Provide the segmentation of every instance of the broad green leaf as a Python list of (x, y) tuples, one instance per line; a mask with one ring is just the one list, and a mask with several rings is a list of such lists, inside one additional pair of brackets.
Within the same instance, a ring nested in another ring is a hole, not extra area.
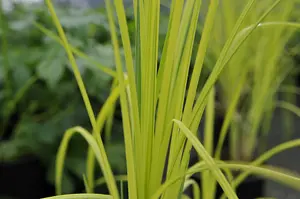
[(54, 89), (61, 79), (64, 73), (65, 69), (65, 64), (66, 58), (65, 60), (65, 55), (62, 50), (59, 46), (55, 45), (56, 46), (52, 46), (43, 61), (37, 66), (36, 70), (38, 77), (46, 81), (46, 82), (51, 89)]
[(96, 53), (94, 58), (98, 60), (102, 63), (107, 66), (112, 67), (115, 65), (114, 62), (114, 53), (113, 49), (111, 45), (98, 45), (93, 49), (95, 52)]
[(12, 69), (12, 77), (14, 86), (16, 90), (20, 89), (28, 80), (31, 76), (32, 75), (30, 70), (28, 66), (22, 64), (20, 65), (14, 66)]
[(67, 13), (69, 15), (67, 15), (60, 17), (59, 18), (63, 27), (70, 28), (76, 28), (89, 25), (90, 24), (96, 24), (100, 25), (104, 23), (105, 23), (104, 17), (105, 16), (100, 14), (80, 13), (74, 15)]
[[(90, 57), (78, 49), (73, 46), (70, 45), (70, 47), (73, 53), (85, 60), (93, 65), (97, 66), (98, 68), (102, 70), (106, 73), (112, 76), (116, 76), (115, 71), (114, 71), (107, 67), (102, 65), (103, 64), (99, 64), (99, 62)], [(42, 24), (38, 23), (34, 23), (34, 24), (39, 30), (52, 39), (63, 46), (64, 46), (64, 44), (60, 38), (55, 34), (51, 31), (43, 26)]]
[(34, 16), (30, 15), (27, 15), (27, 17), (21, 20), (17, 20), (13, 21), (10, 23), (9, 22), (9, 27), (14, 31), (16, 31), (15, 34), (18, 34), (19, 31), (24, 31), (24, 29), (29, 28), (31, 28), (32, 23), (35, 19), (34, 20)]

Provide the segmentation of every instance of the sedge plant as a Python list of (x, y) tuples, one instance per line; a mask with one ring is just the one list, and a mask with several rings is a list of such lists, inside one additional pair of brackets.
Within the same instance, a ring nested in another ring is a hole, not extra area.
[[(259, 141), (258, 134), (262, 130), (262, 138), (266, 137), (270, 130), (270, 124), (274, 111), (277, 106), (284, 108), (298, 115), (299, 109), (294, 105), (284, 101), (277, 102), (277, 93), (280, 89), (285, 79), (288, 79), (290, 74), (295, 71), (289, 57), (285, 51), (285, 47), (295, 31), (298, 25), (290, 22), (292, 14), (297, 1), (286, 1), (280, 3), (276, 9), (272, 10), (251, 36), (247, 39), (233, 58), (228, 62), (228, 66), (223, 70), (218, 80), (218, 95), (225, 115), (218, 143), (214, 154), (216, 159), (220, 159), (222, 154), (222, 149), (227, 132), (229, 133), (230, 140), (229, 151), (230, 159), (235, 160), (252, 161), (258, 146), (267, 144)], [(214, 29), (212, 43), (209, 50), (214, 56), (218, 57), (224, 44), (229, 36), (243, 6), (248, 1), (237, 1), (233, 0), (230, 4), (225, 3), (220, 7)], [(265, 3), (257, 3), (244, 22), (244, 27), (243, 31), (248, 31), (249, 27), (258, 19), (266, 6), (271, 4), (274, 1), (265, 1)], [(212, 108), (207, 107), (207, 121), (205, 124), (205, 138), (209, 135), (213, 135), (213, 123), (215, 114)], [(201, 178), (202, 184), (202, 189), (215, 189), (215, 181), (211, 179), (208, 174), (202, 174)], [(212, 98), (212, 106), (216, 106), (216, 99)], [(208, 139), (208, 146), (212, 145), (212, 139)], [(208, 61), (207, 63), (209, 67), (213, 67)], [(211, 194), (204, 198), (212, 198)]]
[[(218, 80), (219, 86), (217, 91), (220, 99), (221, 106), (224, 111), (224, 124), (220, 133), (221, 137), (218, 144), (216, 154), (217, 158), (219, 158), (224, 139), (224, 135), (229, 131), (229, 140), (230, 158), (234, 160), (243, 160), (247, 161), (252, 160), (259, 144), (266, 144), (258, 142), (258, 136), (266, 137), (270, 131), (270, 125), (275, 108), (279, 106), (285, 108), (281, 105), (288, 102), (281, 102), (277, 100), (277, 94), (284, 80), (288, 79), (290, 74), (296, 71), (295, 70), (289, 56), (285, 51), (286, 46), (296, 29), (292, 24), (288, 25), (297, 2), (296, 0), (280, 2), (278, 6), (272, 10), (255, 31), (243, 44), (234, 57), (228, 62), (228, 66), (223, 70)], [(218, 57), (224, 44), (229, 36), (242, 10), (243, 5), (247, 3), (247, 0), (238, 1), (232, 0), (230, 2), (224, 3), (220, 6), (216, 20), (212, 38), (212, 44), (209, 50), (215, 57)], [(243, 24), (244, 31), (248, 31), (249, 27), (258, 20), (264, 11), (273, 1), (265, 1), (255, 4)], [(215, 66), (210, 65), (211, 69)]]
[[(139, 0), (133, 0), (135, 24), (135, 46), (131, 46), (123, 1), (119, 0), (106, 0), (105, 2), (115, 56), (117, 85), (113, 87), (110, 95), (96, 118), (94, 114), (73, 54), (74, 50), (69, 44), (51, 1), (45, 0), (59, 34), (59, 40), (65, 49), (69, 59), (92, 125), (92, 133), (80, 127), (75, 127), (67, 130), (58, 151), (56, 169), (56, 191), (58, 196), (48, 198), (112, 198), (116, 199), (123, 198), (123, 189), (118, 189), (116, 179), (124, 180), (123, 176), (115, 177), (109, 164), (101, 136), (104, 124), (109, 121), (117, 99), (120, 98), (123, 126), (126, 157), (128, 195), (130, 199), (184, 198), (183, 189), (190, 185), (196, 184), (188, 178), (192, 173), (208, 170), (210, 174), (220, 185), (229, 199), (238, 199), (228, 179), (230, 175), (229, 169), (244, 170), (244, 175), (255, 173), (280, 182), (296, 189), (300, 189), (300, 178), (295, 174), (268, 167), (260, 167), (258, 161), (252, 164), (219, 162), (213, 159), (209, 147), (205, 148), (196, 135), (198, 127), (206, 106), (211, 106), (210, 100), (213, 99), (214, 85), (223, 69), (242, 44), (281, 0), (276, 1), (269, 6), (262, 15), (248, 31), (241, 32), (241, 26), (256, 0), (250, 0), (245, 6), (236, 23), (224, 47), (212, 72), (198, 96), (196, 91), (210, 39), (212, 30), (219, 5), (219, 0), (211, 0), (207, 14), (201, 40), (196, 51), (196, 62), (189, 82), (188, 79), (195, 35), (202, 1), (196, 0), (172, 0), (167, 34), (165, 39), (159, 66), (157, 66), (158, 54), (160, 11), (160, 0), (147, 1)], [(90, 147), (87, 157), (87, 171), (84, 178), (87, 194), (61, 195), (61, 185), (63, 174), (63, 167), (69, 141), (74, 134), (80, 134), (88, 143)], [(95, 165), (100, 167), (109, 191), (109, 195), (93, 194), (95, 185), (94, 173)], [(194, 168), (188, 169), (189, 157), (192, 145), (202, 159)], [(121, 62), (120, 45), (124, 46), (125, 62)], [(118, 29), (121, 34), (121, 42), (117, 36)], [(200, 198), (199, 190), (194, 192)], [(226, 176), (221, 170), (225, 169)]]

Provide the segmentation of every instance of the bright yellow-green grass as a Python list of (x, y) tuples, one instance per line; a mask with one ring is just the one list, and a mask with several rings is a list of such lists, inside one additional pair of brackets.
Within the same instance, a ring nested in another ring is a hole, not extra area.
[[(269, 125), (276, 106), (285, 108), (286, 102), (278, 102), (275, 97), (283, 82), (294, 69), (285, 50), (286, 45), (299, 25), (289, 20), (293, 20), (292, 16), (296, 12), (297, 0), (290, 0), (288, 1), (281, 1), (265, 18), (258, 27), (239, 49), (235, 56), (230, 61), (219, 77), (218, 81), (219, 85), (219, 94), (223, 108), (226, 113), (225, 122), (221, 131), (222, 138), (220, 140), (216, 154), (219, 158), (224, 136), (228, 129), (230, 134), (230, 148), (231, 158), (235, 160), (252, 160), (252, 156), (260, 143), (258, 139), (258, 132), (268, 133), (270, 129), (267, 125)], [(218, 57), (240, 14), (243, 6), (248, 0), (231, 0), (219, 6), (219, 11), (216, 20), (210, 47), (210, 52), (216, 57)], [(243, 31), (247, 32), (252, 25), (259, 19), (264, 11), (273, 1), (267, 0), (255, 4), (243, 23)], [(297, 113), (298, 108), (293, 107), (288, 109)], [(209, 63), (209, 67), (215, 67)]]
[[(104, 125), (111, 117), (117, 99), (120, 98), (122, 113), (127, 170), (126, 177), (128, 185), (128, 194), (130, 199), (153, 199), (162, 198), (167, 199), (184, 198), (183, 189), (189, 185), (198, 186), (188, 177), (194, 173), (204, 171), (209, 183), (209, 189), (204, 189), (195, 188), (195, 198), (205, 198), (214, 192), (213, 187), (214, 179), (219, 183), (227, 197), (231, 199), (238, 199), (233, 188), (251, 173), (275, 180), (296, 189), (300, 189), (300, 178), (295, 174), (282, 170), (259, 165), (271, 156), (287, 148), (299, 146), (299, 140), (291, 142), (270, 151), (252, 163), (238, 162), (222, 162), (212, 158), (212, 127), (212, 119), (206, 122), (206, 138), (203, 145), (196, 135), (200, 121), (206, 107), (207, 118), (212, 118), (214, 107), (214, 86), (224, 68), (245, 41), (280, 2), (280, 0), (273, 1), (264, 8), (260, 15), (246, 31), (242, 29), (246, 19), (253, 11), (253, 7), (261, 1), (249, 0), (245, 4), (228, 37), (213, 69), (199, 95), (196, 91), (208, 47), (212, 38), (212, 33), (219, 6), (219, 0), (211, 0), (206, 17), (201, 39), (197, 49), (195, 67), (190, 69), (194, 41), (202, 0), (171, 0), (168, 30), (163, 49), (159, 66), (157, 66), (158, 54), (160, 11), (161, 0), (133, 0), (135, 23), (135, 46), (131, 46), (130, 42), (125, 13), (124, 5), (122, 0), (106, 0), (105, 2), (115, 56), (116, 71), (110, 71), (102, 65), (90, 60), (81, 52), (70, 46), (53, 7), (51, 0), (45, 0), (59, 34), (59, 38), (39, 24), (40, 29), (63, 45), (71, 64), (93, 128), (91, 133), (80, 127), (75, 127), (67, 130), (58, 152), (56, 170), (56, 185), (57, 195), (61, 194), (61, 186), (63, 166), (69, 141), (74, 133), (78, 133), (88, 142), (90, 147), (87, 156), (87, 171), (84, 175), (87, 194), (77, 195), (62, 195), (53, 198), (112, 198), (116, 199), (123, 198), (122, 189), (118, 189), (116, 179), (125, 179), (121, 176), (115, 177), (108, 162), (103, 143), (100, 136)], [(95, 64), (116, 78), (117, 84), (113, 86), (112, 92), (96, 118), (93, 113), (92, 108), (76, 63), (73, 53), (86, 59)], [(98, 195), (93, 193), (96, 182), (94, 174), (94, 166), (100, 166), (109, 191), (109, 195)], [(188, 166), (190, 151), (193, 146), (202, 160), (189, 170)], [(243, 174), (232, 182), (228, 180), (232, 176), (229, 170), (242, 170)], [(120, 45), (125, 51), (125, 61), (123, 64), (120, 53)], [(164, 168), (167, 164), (166, 181), (162, 181)], [(121, 33), (121, 42), (117, 36), (118, 29)], [(189, 71), (192, 74), (188, 82)]]

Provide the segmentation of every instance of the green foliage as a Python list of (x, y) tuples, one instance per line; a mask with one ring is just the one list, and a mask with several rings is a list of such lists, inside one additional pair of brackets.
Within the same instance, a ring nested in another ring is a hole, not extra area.
[[(167, 34), (164, 41), (160, 63), (158, 69), (160, 9), (159, 1), (133, 1), (135, 29), (135, 48), (132, 48), (123, 2), (106, 0), (106, 7), (113, 47), (117, 74), (118, 86), (114, 89), (97, 117), (91, 110), (92, 106), (73, 54), (74, 50), (70, 44), (54, 8), (50, 0), (46, 2), (70, 62), (93, 128), (91, 133), (80, 127), (68, 129), (58, 151), (56, 177), (57, 193), (61, 194), (62, 173), (64, 166), (68, 143), (74, 133), (79, 133), (89, 144), (87, 176), (85, 183), (88, 191), (92, 191), (94, 183), (93, 174), (96, 160), (103, 173), (109, 192), (113, 198), (120, 199), (120, 194), (108, 160), (101, 136), (103, 125), (109, 117), (111, 112), (114, 108), (116, 98), (120, 95), (127, 172), (128, 194), (130, 199), (145, 198), (184, 198), (182, 191), (189, 174), (208, 169), (221, 186), (228, 198), (237, 198), (232, 186), (221, 170), (222, 168), (243, 170), (270, 178), (299, 190), (299, 177), (288, 172), (272, 168), (248, 164), (240, 163), (221, 162), (211, 157), (212, 150), (208, 139), (206, 144), (207, 150), (201, 143), (195, 135), (205, 108), (209, 101), (207, 116), (212, 119), (213, 100), (212, 89), (226, 65), (230, 61), (247, 39), (276, 6), (280, 0), (268, 4), (253, 24), (245, 31), (240, 31), (256, 0), (248, 1), (233, 27), (212, 71), (198, 96), (196, 94), (213, 27), (219, 4), (218, 0), (211, 0), (207, 14), (201, 40), (196, 53), (195, 66), (192, 70), (192, 76), (189, 82), (188, 77), (196, 30), (202, 1), (192, 0), (185, 2), (180, 0), (172, 1)], [(189, 154), (192, 146), (194, 147), (203, 160), (193, 168), (188, 169)], [(125, 59), (123, 62), (118, 34), (120, 32)], [(162, 185), (163, 171), (167, 164), (166, 182)], [(206, 131), (212, 134), (211, 121), (207, 123)], [(116, 26), (115, 17), (117, 18), (118, 26)], [(117, 16), (113, 15), (115, 10)]]
[(112, 199), (113, 197), (108, 195), (98, 194), (69, 194), (71, 195), (59, 196), (50, 197), (47, 199), (81, 199), (85, 198), (94, 199)]
[[(286, 26), (300, 28), (298, 23), (273, 22), (279, 12), (285, 18), (293, 8), (292, 4), (288, 4), (289, 11), (281, 12), (276, 7), (281, 0), (268, 1), (264, 4), (254, 0), (244, 1), (233, 1), (229, 4), (216, 0), (211, 0), (205, 17), (200, 15), (202, 0), (181, 0), (163, 1), (167, 6), (171, 4), (169, 16), (162, 16), (159, 0), (148, 1), (134, 0), (132, 11), (135, 15), (127, 17), (122, 0), (106, 1), (107, 20), (100, 10), (79, 10), (54, 8), (50, 0), (45, 1), (52, 17), (44, 8), (30, 8), (18, 7), (12, 12), (5, 15), (8, 20), (1, 20), (1, 33), (2, 43), (0, 83), (1, 111), (1, 120), (8, 124), (3, 131), (4, 136), (0, 143), (1, 160), (11, 161), (25, 154), (34, 154), (40, 157), (49, 168), (49, 180), (55, 180), (57, 195), (48, 199), (79, 198), (124, 198), (123, 181), (127, 181), (129, 199), (186, 198), (182, 192), (189, 184), (195, 187), (194, 192), (195, 196), (206, 198), (213, 194), (216, 181), (220, 184), (229, 199), (237, 198), (234, 188), (251, 173), (265, 177), (299, 190), (300, 179), (298, 175), (281, 169), (260, 165), (272, 156), (286, 149), (299, 146), (299, 139), (275, 147), (252, 162), (224, 162), (219, 160), (218, 153), (213, 159), (213, 120), (215, 113), (215, 84), (218, 80), (222, 89), (222, 103), (229, 115), (237, 112), (240, 95), (250, 93), (250, 100), (241, 111), (250, 107), (250, 115), (246, 109), (246, 118), (255, 134), (263, 116), (271, 107), (266, 111), (261, 109), (277, 91), (286, 71), (275, 68), (282, 61), (280, 54), (292, 32), (283, 33)], [(88, 194), (59, 195), (73, 192), (71, 173), (83, 180)], [(206, 115), (204, 145), (200, 141), (196, 135), (204, 110)], [(203, 172), (203, 179), (208, 183), (200, 189), (189, 177), (196, 172)], [(202, 160), (188, 169), (190, 151), (193, 146)], [(96, 186), (106, 182), (110, 195), (91, 194)], [(115, 120), (117, 101), (120, 96), (123, 129), (119, 126), (121, 121)], [(201, 38), (198, 42), (199, 16), (205, 18)], [(211, 64), (211, 72), (203, 80), (204, 64)], [(298, 109), (285, 103), (276, 103), (298, 114)], [(213, 29), (225, 21), (224, 33)], [(243, 170), (241, 174), (235, 179), (230, 170)], [(256, 46), (270, 44), (270, 50), (263, 51)], [(266, 34), (262, 33), (261, 28), (276, 28)], [(237, 13), (231, 12), (231, 6), (237, 6)], [(220, 4), (226, 15), (223, 22)], [(265, 95), (258, 94), (269, 89), (271, 91)], [(227, 127), (232, 126), (231, 119), (227, 120)], [(252, 55), (257, 59), (249, 60), (248, 55)], [(59, 149), (55, 162), (53, 155)], [(271, 23), (264, 23), (265, 19), (271, 19)], [(162, 180), (166, 168), (166, 180)], [(127, 171), (126, 175), (114, 175)], [(116, 185), (120, 179), (121, 189)], [(276, 45), (274, 41), (279, 41), (281, 45)], [(112, 131), (115, 139), (110, 139)], [(95, 179), (96, 175), (104, 178)], [(258, 67), (263, 64), (269, 67)], [(269, 72), (267, 77), (262, 73)], [(207, 55), (208, 50), (213, 56)]]
[[(221, 132), (221, 136), (225, 135), (228, 129), (230, 140), (231, 158), (237, 160), (242, 159), (247, 160), (251, 160), (253, 155), (259, 144), (265, 145), (265, 143), (258, 143), (259, 132), (262, 132), (262, 136), (266, 137), (269, 131), (272, 118), (277, 102), (277, 93), (283, 82), (290, 78), (294, 77), (290, 75), (294, 72), (295, 65), (291, 56), (284, 50), (296, 29), (297, 24), (294, 27), (289, 24), (295, 11), (296, 1), (281, 1), (263, 20), (259, 26), (245, 42), (228, 63), (228, 67), (221, 73), (218, 83), (218, 93), (224, 114), (226, 114), (224, 124)], [(240, 1), (232, 0), (231, 3), (225, 3), (220, 6), (210, 47), (210, 53), (214, 55), (217, 59), (225, 42), (229, 36), (238, 17), (243, 7), (248, 1)], [(264, 3), (256, 2), (241, 27), (241, 34), (248, 31), (271, 3), (271, 0)], [(223, 140), (223, 136), (218, 144), (217, 157), (219, 156)], [(280, 8), (284, 7), (283, 12)], [(207, 66), (213, 67), (213, 64)]]
[[(0, 38), (8, 45), (1, 48), (0, 61), (0, 116), (1, 124), (0, 157), (1, 161), (13, 161), (27, 154), (38, 156), (43, 163), (48, 167), (48, 178), (53, 184), (54, 180), (54, 165), (57, 148), (65, 130), (77, 124), (85, 127), (90, 128), (77, 86), (73, 78), (73, 73), (68, 62), (64, 48), (54, 39), (47, 36), (37, 28), (36, 23), (40, 23), (49, 30), (54, 30), (50, 16), (44, 7), (36, 6), (25, 7), (17, 4), (13, 12), (2, 13), (1, 19), (2, 25), (0, 31)], [(63, 8), (57, 10), (71, 42), (74, 47), (98, 62), (113, 69), (114, 63), (113, 51), (111, 48), (109, 34), (103, 12), (96, 10), (80, 10), (71, 8), (67, 9)], [(87, 91), (93, 103), (93, 111), (98, 111), (110, 91), (110, 85), (113, 78), (83, 58), (78, 56), (76, 60), (80, 68), (80, 72), (88, 87)], [(80, 180), (85, 170), (84, 155), (88, 146), (77, 137), (72, 141), (68, 157), (66, 161), (66, 177), (64, 181), (64, 191), (68, 193), (72, 192), (74, 188), (74, 181), (69, 174), (74, 174)], [(120, 126), (122, 121), (115, 120), (113, 130), (116, 138), (108, 147), (108, 152), (112, 166), (117, 172), (124, 172), (126, 168), (122, 166), (125, 160)], [(7, 89), (7, 82), (11, 83)]]

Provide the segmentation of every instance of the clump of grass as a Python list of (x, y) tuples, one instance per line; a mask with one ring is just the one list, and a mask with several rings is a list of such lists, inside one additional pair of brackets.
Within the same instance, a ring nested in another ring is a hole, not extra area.
[[(110, 96), (97, 117), (93, 113), (84, 85), (79, 72), (70, 46), (50, 0), (45, 0), (59, 34), (61, 43), (66, 50), (93, 127), (92, 133), (80, 127), (75, 127), (67, 131), (58, 152), (56, 170), (56, 179), (57, 195), (61, 194), (61, 183), (64, 158), (66, 154), (68, 143), (74, 133), (80, 133), (90, 145), (87, 162), (88, 166), (85, 183), (87, 192), (93, 192), (94, 184), (93, 168), (96, 160), (102, 171), (111, 196), (115, 199), (122, 198), (109, 164), (101, 138), (101, 134), (103, 125), (111, 115), (115, 102), (120, 95), (127, 166), (127, 172), (128, 194), (130, 199), (183, 198), (183, 188), (192, 183), (188, 178), (189, 174), (205, 170), (209, 170), (214, 179), (219, 183), (227, 197), (231, 199), (238, 198), (232, 187), (221, 169), (243, 169), (247, 172), (255, 172), (299, 189), (299, 178), (288, 173), (252, 165), (223, 163), (214, 160), (211, 155), (211, 148), (208, 144), (204, 147), (196, 136), (197, 130), (205, 108), (208, 104), (208, 110), (212, 111), (213, 87), (223, 69), (245, 40), (279, 2), (278, 0), (269, 7), (248, 31), (241, 32), (241, 26), (256, 0), (249, 1), (241, 13), (223, 49), (213, 70), (201, 91), (199, 96), (196, 95), (197, 87), (211, 36), (213, 27), (219, 4), (219, 0), (211, 0), (207, 14), (201, 40), (196, 53), (196, 62), (192, 72), (191, 79), (188, 83), (188, 76), (197, 25), (202, 1), (196, 0), (172, 0), (167, 35), (165, 39), (159, 68), (157, 64), (158, 56), (158, 40), (160, 16), (160, 0), (149, 1), (133, 0), (135, 21), (135, 56), (134, 58), (130, 42), (123, 1), (117, 0), (105, 0), (114, 51), (118, 85), (113, 90)], [(193, 145), (202, 160), (201, 164), (192, 170), (188, 170), (189, 154)], [(125, 63), (122, 64), (117, 33), (118, 27), (121, 33), (121, 41), (125, 54)], [(82, 196), (88, 198), (106, 198), (110, 196), (91, 194)], [(73, 195), (62, 195), (55, 198), (69, 198)], [(163, 182), (163, 172), (166, 166), (166, 180)]]
[[(218, 81), (220, 86), (219, 93), (222, 105), (226, 113), (225, 120), (230, 120), (230, 124), (224, 124), (220, 134), (223, 136), (229, 128), (230, 146), (230, 154), (232, 159), (237, 160), (252, 160), (258, 146), (257, 143), (265, 144), (258, 141), (259, 132), (263, 132), (265, 138), (270, 130), (270, 124), (275, 109), (277, 105), (277, 94), (283, 82), (293, 70), (293, 64), (288, 62), (289, 58), (285, 51), (285, 47), (295, 31), (297, 26), (296, 24), (289, 23), (297, 1), (291, 1), (281, 1), (279, 5), (273, 9), (254, 32), (244, 43), (236, 54), (230, 61), (227, 66), (221, 74)], [(215, 25), (210, 52), (218, 57), (224, 44), (231, 33), (231, 31), (242, 9), (242, 5), (246, 4), (247, 0), (238, 1), (232, 0), (223, 4), (220, 7)], [(244, 31), (248, 31), (248, 28), (258, 20), (264, 11), (273, 1), (265, 1), (263, 2), (257, 2), (243, 23)], [(219, 156), (223, 140), (223, 138), (220, 138), (216, 155)]]

